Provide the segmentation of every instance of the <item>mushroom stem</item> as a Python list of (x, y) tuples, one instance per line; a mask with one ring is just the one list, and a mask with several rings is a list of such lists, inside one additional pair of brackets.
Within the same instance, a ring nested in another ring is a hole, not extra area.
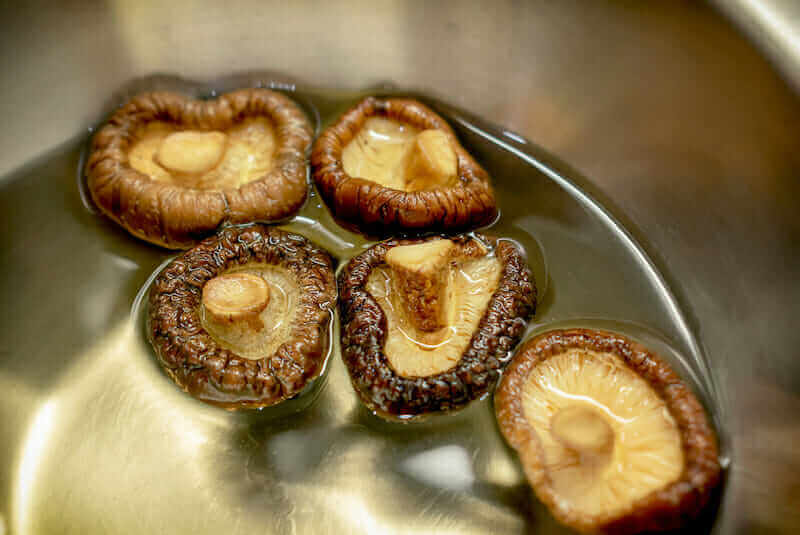
[(610, 452), (614, 442), (613, 430), (603, 415), (591, 408), (581, 406), (564, 408), (555, 413), (550, 422), (550, 429), (554, 437), (567, 448), (585, 456), (598, 457)]
[(457, 175), (457, 159), (456, 154), (447, 135), (444, 131), (435, 129), (421, 131), (415, 138), (408, 151), (405, 160), (404, 178), (407, 191), (416, 191), (449, 184)]
[(259, 316), (266, 307), (270, 298), (269, 287), (263, 278), (250, 273), (231, 273), (218, 276), (208, 281), (203, 288), (202, 303), (208, 320), (225, 327), (236, 325), (241, 326), (245, 325), (256, 331), (263, 329), (264, 325)]
[(173, 133), (163, 139), (155, 156), (157, 163), (174, 173), (192, 175), (206, 172), (217, 166), (225, 152), (226, 142), (226, 135), (221, 132), (182, 131)]
[(447, 326), (447, 288), (449, 280), (449, 266), (451, 254), (455, 246), (451, 240), (440, 239), (419, 244), (394, 247), (386, 253), (386, 262), (393, 271), (392, 284), (407, 318), (412, 325), (423, 332), (431, 333)]

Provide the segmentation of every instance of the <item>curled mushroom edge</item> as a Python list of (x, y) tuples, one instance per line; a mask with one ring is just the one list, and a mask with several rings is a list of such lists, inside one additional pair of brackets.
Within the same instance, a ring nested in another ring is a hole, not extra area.
[(241, 89), (207, 100), (197, 100), (178, 93), (153, 92), (136, 95), (115, 111), (93, 137), (85, 168), (88, 189), (94, 203), (104, 214), (138, 238), (171, 249), (187, 249), (227, 224), (280, 221), (291, 217), (302, 207), (308, 192), (307, 153), (313, 138), (313, 130), (303, 111), (288, 96), (266, 89)]
[(498, 213), (494, 194), (489, 175), (460, 143), (454, 132), (445, 120), (425, 105), (413, 99), (367, 97), (339, 118), (337, 122), (322, 132), (312, 148), (312, 175), (321, 195), (337, 220), (349, 229), (357, 230), (366, 235), (384, 238), (404, 233), (409, 234), (424, 232), (463, 232), (488, 225), (496, 219)]
[(150, 291), (148, 319), (149, 337), (161, 364), (170, 377), (184, 390), (203, 401), (229, 409), (258, 408), (275, 405), (298, 395), (320, 375), (331, 350), (330, 328), (334, 319), (337, 297), (333, 260), (328, 253), (300, 235), (259, 224), (226, 228), (171, 261), (156, 277)]
[[(342, 357), (347, 367), (355, 390), (367, 407), (383, 419), (409, 421), (434, 413), (458, 410), (491, 391), (535, 310), (536, 292), (534, 281), (520, 248), (513, 242), (472, 233), (458, 236), (433, 236), (421, 239), (396, 239), (377, 244), (349, 261), (339, 274)], [(444, 261), (430, 253), (434, 250), (447, 258), (450, 297), (441, 291), (442, 281), (435, 269)], [(424, 251), (420, 259), (403, 251), (392, 260), (391, 250), (416, 247)], [(442, 240), (450, 240), (455, 246), (441, 246)], [(492, 285), (489, 292), (480, 289), (487, 282)], [(401, 265), (399, 270), (391, 267), (390, 262)]]

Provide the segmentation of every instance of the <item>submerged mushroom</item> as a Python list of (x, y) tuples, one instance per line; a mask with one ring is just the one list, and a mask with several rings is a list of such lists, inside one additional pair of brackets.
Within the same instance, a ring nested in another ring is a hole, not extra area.
[(185, 248), (215, 231), (221, 224), (279, 220), (290, 216), (302, 206), (307, 194), (306, 153), (312, 139), (312, 129), (301, 109), (286, 96), (264, 89), (246, 89), (224, 94), (213, 100), (196, 100), (174, 93), (147, 93), (135, 97), (116, 111), (94, 138), (86, 169), (88, 184), (93, 200), (105, 214), (139, 238), (170, 248)]
[(323, 197), (334, 214), (339, 220), (368, 234), (385, 235), (401, 231), (447, 231), (472, 229), (489, 223), (497, 216), (496, 203), (488, 174), (461, 145), (447, 122), (420, 102), (408, 99), (382, 99), (368, 97), (342, 116), (337, 123), (325, 130), (315, 143), (312, 155), (313, 177)]
[(696, 515), (707, 502), (721, 475), (716, 440), (700, 403), (677, 375), (658, 357), (639, 344), (615, 333), (575, 329), (550, 331), (531, 340), (520, 349), (502, 379), (495, 396), (496, 413), (502, 433), (519, 454), (528, 479), (536, 493), (559, 521), (585, 533), (634, 533), (677, 528)]
[(486, 393), (493, 387), (535, 308), (536, 295), (534, 283), (519, 247), (512, 242), (475, 235), (421, 240), (394, 240), (376, 245), (350, 261), (340, 275), (342, 326), (342, 353), (356, 391), (369, 408), (384, 418), (408, 418), (430, 412), (457, 409)]
[(262, 225), (224, 229), (172, 261), (156, 278), (150, 293), (149, 329), (153, 346), (168, 374), (184, 389), (201, 400), (231, 409), (272, 405), (296, 395), (319, 374), (328, 350), (328, 330), (336, 300), (336, 288), (332, 262), (328, 254), (302, 237)]

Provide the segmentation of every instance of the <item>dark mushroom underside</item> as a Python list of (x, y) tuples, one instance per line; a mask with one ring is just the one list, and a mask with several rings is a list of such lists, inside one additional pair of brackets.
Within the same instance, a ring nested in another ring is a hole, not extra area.
[[(381, 99), (369, 97), (342, 116), (335, 124), (324, 131), (314, 145), (312, 156), (313, 177), (325, 201), (337, 219), (369, 235), (385, 236), (400, 232), (419, 231), (451, 231), (472, 229), (491, 223), (497, 215), (496, 203), (488, 174), (459, 143), (447, 122), (421, 103), (408, 99)], [(458, 178), (456, 184), (422, 191), (405, 191), (389, 188), (363, 177), (351, 177), (345, 170), (342, 161), (343, 150), (357, 134), (369, 117), (386, 117), (422, 130), (429, 129), (440, 130), (448, 136), (456, 153)]]
[[(551, 331), (538, 336), (523, 345), (506, 371), (495, 395), (495, 408), (501, 432), (519, 455), (527, 476), (540, 500), (546, 504), (560, 521), (582, 531), (626, 534), (678, 528), (697, 515), (706, 504), (720, 479), (720, 469), (716, 439), (702, 406), (689, 389), (668, 365), (642, 345), (615, 333), (582, 329)], [(563, 355), (572, 349), (613, 355), (649, 385), (665, 404), (677, 427), (683, 452), (683, 468), (676, 480), (636, 501), (622, 514), (587, 519), (563, 507), (548, 476), (542, 471), (541, 442), (526, 416), (523, 405), (523, 393), (526, 383), (536, 367), (551, 358)]]
[[(150, 293), (149, 328), (152, 343), (161, 362), (171, 377), (184, 389), (201, 400), (228, 408), (259, 407), (272, 405), (297, 394), (319, 374), (328, 349), (328, 330), (336, 301), (336, 289), (332, 260), (328, 254), (301, 236), (261, 225), (224, 229), (219, 235), (205, 240), (170, 263), (156, 278)], [(278, 266), (291, 275), (298, 285), (298, 302), (288, 340), (279, 346), (274, 352), (259, 359), (247, 358), (227, 349), (205, 330), (200, 313), (203, 288), (207, 281), (225, 273), (252, 264)]]
[[(512, 242), (476, 236), (492, 248), (502, 267), (498, 285), (466, 349), (454, 367), (444, 372), (424, 377), (404, 377), (393, 370), (384, 352), (387, 330), (387, 317), (367, 288), (370, 272), (384, 264), (387, 251), (396, 246), (425, 242), (430, 240), (393, 240), (376, 245), (350, 261), (339, 275), (342, 355), (357, 393), (369, 408), (385, 418), (405, 418), (432, 412), (458, 409), (492, 389), (535, 308), (536, 294), (534, 282), (520, 250)], [(449, 238), (461, 246), (474, 239), (468, 236)]]
[[(92, 151), (86, 165), (88, 186), (94, 201), (105, 214), (137, 237), (168, 248), (186, 248), (214, 232), (221, 224), (279, 220), (290, 216), (302, 206), (307, 194), (306, 152), (312, 141), (312, 129), (304, 114), (296, 104), (281, 94), (264, 89), (246, 89), (224, 94), (213, 100), (196, 100), (175, 93), (147, 93), (135, 97), (115, 112), (93, 138)], [(197, 189), (179, 184), (157, 180), (133, 168), (129, 160), (129, 152), (141, 130), (149, 124), (158, 122), (173, 125), (178, 130), (191, 129), (203, 132), (227, 130), (245, 120), (259, 117), (269, 118), (274, 128), (275, 144), (272, 165), (264, 175), (235, 188), (229, 187), (219, 190)]]

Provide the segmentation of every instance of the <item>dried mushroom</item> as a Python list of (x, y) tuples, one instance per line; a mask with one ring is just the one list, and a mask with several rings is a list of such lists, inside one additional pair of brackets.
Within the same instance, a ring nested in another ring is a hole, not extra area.
[(302, 206), (307, 194), (306, 152), (312, 141), (312, 129), (301, 109), (286, 96), (264, 89), (246, 89), (224, 94), (213, 100), (195, 100), (179, 94), (160, 92), (140, 94), (118, 109), (94, 137), (86, 169), (89, 190), (94, 201), (105, 214), (137, 237), (168, 248), (185, 248), (214, 232), (221, 224), (279, 220), (291, 216)]
[(507, 240), (465, 235), (451, 238), (432, 238), (424, 240), (393, 240), (376, 245), (349, 261), (340, 275), (342, 327), (342, 353), (356, 391), (369, 408), (385, 418), (408, 418), (426, 413), (460, 408), (492, 389), (535, 308), (536, 292), (532, 277), (518, 246)]
[(150, 293), (149, 329), (153, 346), (168, 374), (184, 389), (201, 400), (231, 409), (272, 405), (296, 395), (320, 373), (328, 348), (328, 331), (337, 296), (332, 261), (328, 254), (302, 237), (262, 225), (225, 229), (172, 261), (156, 278)]
[(550, 331), (531, 340), (518, 351), (496, 391), (495, 402), (497, 417), (503, 435), (518, 452), (527, 477), (540, 500), (546, 504), (559, 521), (583, 532), (617, 534), (678, 528), (701, 511), (721, 477), (716, 438), (697, 399), (675, 373), (654, 353), (621, 335), (600, 331), (576, 329)]
[(497, 215), (496, 203), (488, 174), (461, 145), (447, 122), (420, 102), (408, 99), (381, 99), (369, 97), (347, 112), (332, 126), (325, 130), (316, 142), (312, 154), (313, 177), (323, 197), (334, 214), (339, 220), (368, 234), (379, 235), (413, 231), (447, 231), (471, 229), (490, 223)]

